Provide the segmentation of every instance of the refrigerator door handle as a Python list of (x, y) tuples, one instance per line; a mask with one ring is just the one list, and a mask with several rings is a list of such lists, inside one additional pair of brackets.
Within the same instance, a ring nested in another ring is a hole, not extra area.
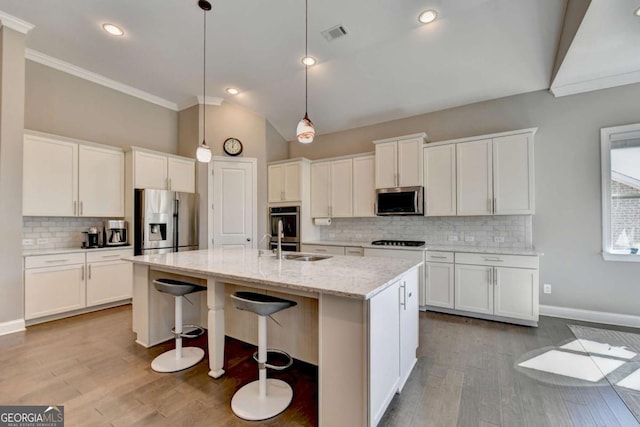
[(175, 200), (174, 207), (174, 240), (173, 239), (174, 245), (174, 251), (178, 253), (178, 248), (179, 244), (178, 237), (179, 229), (178, 231), (179, 223), (179, 213), (180, 201), (177, 197)]

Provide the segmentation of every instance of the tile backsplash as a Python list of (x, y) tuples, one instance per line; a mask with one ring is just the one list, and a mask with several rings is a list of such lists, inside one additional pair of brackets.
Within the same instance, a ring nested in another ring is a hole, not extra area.
[[(423, 240), (432, 245), (497, 248), (532, 248), (532, 218), (529, 214), (519, 216), (488, 216), (466, 217), (393, 217), (358, 218), (334, 218), (331, 226), (320, 226), (320, 240), (331, 241), (370, 241), (381, 239)], [(458, 240), (449, 240), (454, 235)]]
[[(96, 227), (102, 232), (104, 218), (70, 217), (23, 217), (23, 239), (29, 239), (33, 240), (33, 245), (25, 245), (23, 241), (23, 250), (38, 249), (50, 249), (75, 247), (80, 248), (84, 239), (84, 234), (81, 232), (87, 231), (91, 227)], [(38, 244), (38, 239), (46, 239), (46, 243)]]

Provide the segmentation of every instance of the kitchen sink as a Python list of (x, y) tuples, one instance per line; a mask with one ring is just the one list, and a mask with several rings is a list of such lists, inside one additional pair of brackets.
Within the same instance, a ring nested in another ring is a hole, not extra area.
[(325, 255), (316, 255), (296, 254), (286, 254), (285, 256), (284, 254), (284, 259), (288, 260), (305, 261), (317, 261), (326, 259), (331, 258), (331, 256)]

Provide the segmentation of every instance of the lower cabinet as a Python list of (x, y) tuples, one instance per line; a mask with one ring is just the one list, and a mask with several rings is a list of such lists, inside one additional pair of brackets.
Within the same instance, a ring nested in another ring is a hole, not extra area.
[(454, 309), (454, 254), (451, 252), (439, 252), (429, 251), (426, 253), (425, 274), (425, 293), (424, 300), (421, 305), (431, 306)]
[(455, 288), (454, 309), (463, 311), (512, 319), (537, 322), (539, 317), (538, 257), (531, 256), (491, 255), (456, 253), (455, 274)]
[(369, 307), (370, 329), (377, 332), (369, 335), (369, 342), (370, 362), (369, 367), (370, 389), (370, 411), (369, 415), (370, 425), (377, 425), (395, 394), (401, 391), (417, 361), (416, 355), (419, 334), (418, 329), (419, 320), (418, 301), (418, 278), (419, 270), (414, 268), (385, 290), (371, 299)]
[(343, 246), (324, 245), (302, 244), (301, 249), (302, 252), (315, 253), (337, 255), (345, 255), (345, 247)]
[(89, 307), (126, 300), (132, 297), (132, 263), (120, 259), (134, 254), (131, 249), (121, 249), (86, 252), (25, 256), (24, 284), (25, 304), (25, 319), (30, 320), (70, 312)]

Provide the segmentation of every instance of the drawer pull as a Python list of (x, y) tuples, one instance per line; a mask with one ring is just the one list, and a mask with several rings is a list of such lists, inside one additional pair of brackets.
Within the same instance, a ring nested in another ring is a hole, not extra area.
[(46, 260), (47, 263), (54, 263), (67, 262), (71, 260), (67, 259), (56, 259), (54, 260)]
[(441, 259), (447, 259), (447, 257), (445, 256), (439, 256), (433, 255), (429, 255), (430, 258)]
[(316, 251), (317, 252), (325, 252), (328, 250), (324, 249), (317, 248)]
[(484, 261), (491, 262), (503, 262), (503, 260), (498, 258), (484, 258)]
[(102, 255), (102, 258), (113, 258), (120, 257), (120, 255), (119, 254), (115, 254), (113, 255)]

